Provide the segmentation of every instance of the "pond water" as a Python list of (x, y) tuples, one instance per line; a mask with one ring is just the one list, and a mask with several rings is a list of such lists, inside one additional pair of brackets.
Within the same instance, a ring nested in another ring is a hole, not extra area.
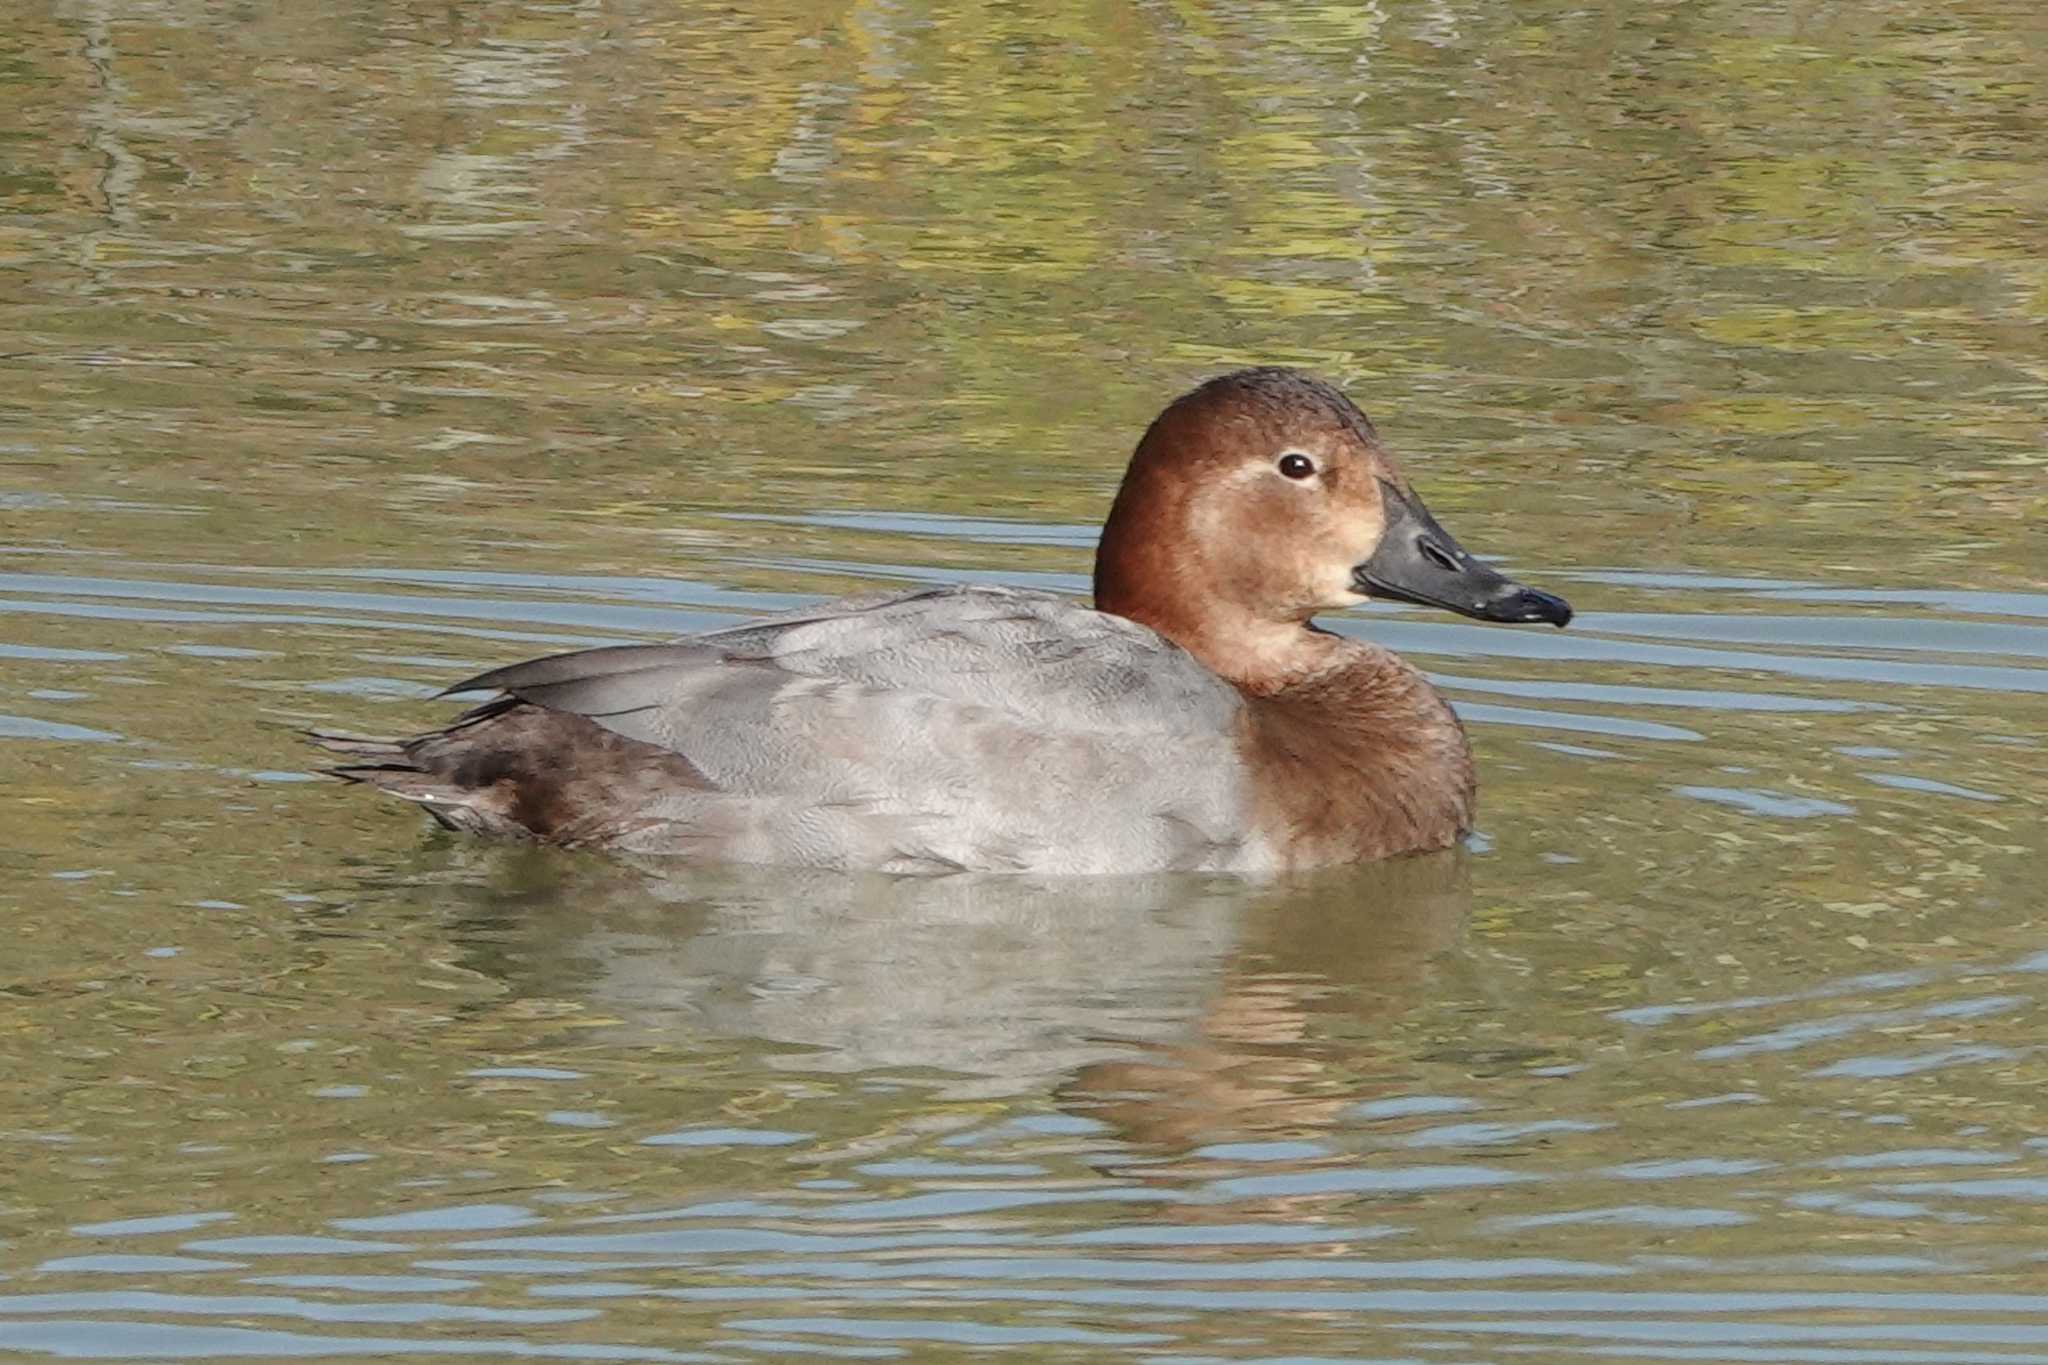
[[(0, 42), (0, 1237), (0, 1353), (16, 1359), (453, 1358), (1924, 1362), (2048, 1362), (2048, 835), (2048, 13), (2034, 0), (1294, 5), (1108, 4), (1032, 13), (1001, 4), (304, 3), (64, 0), (15, 11)], [(1165, 398), (1212, 372), (1255, 361), (1312, 366), (1362, 402), (1449, 528), (1581, 608), (1568, 632), (1489, 627), (1392, 606), (1332, 618), (1415, 658), (1462, 706), (1482, 763), (1483, 827), (1463, 852), (1287, 881), (890, 879), (651, 867), (454, 841), (393, 805), (315, 777), (299, 726), (402, 733), (446, 717), (445, 681), (558, 646), (658, 638), (860, 586), (985, 578), (1084, 591), (1093, 533), (1134, 437)]]

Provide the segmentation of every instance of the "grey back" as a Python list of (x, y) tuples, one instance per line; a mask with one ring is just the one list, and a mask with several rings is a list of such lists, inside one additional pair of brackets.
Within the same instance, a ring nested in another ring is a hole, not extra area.
[(684, 756), (705, 783), (664, 789), (639, 811), (615, 846), (644, 853), (682, 853), (734, 861), (926, 871), (960, 868), (1065, 873), (1146, 870), (1258, 870), (1269, 856), (1247, 825), (1247, 783), (1235, 736), (1243, 701), (1231, 686), (1152, 630), (1047, 593), (966, 587), (851, 598), (662, 645), (599, 650), (514, 666), (475, 680)]

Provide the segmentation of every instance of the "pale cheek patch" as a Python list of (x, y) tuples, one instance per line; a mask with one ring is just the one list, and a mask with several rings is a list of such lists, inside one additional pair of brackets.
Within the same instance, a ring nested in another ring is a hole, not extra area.
[(1372, 513), (1361, 516), (1351, 522), (1349, 529), (1351, 533), (1347, 547), (1353, 563), (1360, 563), (1371, 557), (1378, 547), (1384, 535), (1384, 524), (1376, 508)]
[(1327, 595), (1329, 604), (1334, 607), (1358, 605), (1370, 600), (1367, 594), (1359, 592), (1355, 586), (1350, 568), (1348, 565), (1336, 582), (1331, 586)]
[(1336, 500), (1331, 510), (1333, 525), (1328, 547), (1330, 552), (1342, 559), (1342, 563), (1332, 574), (1329, 590), (1331, 605), (1354, 605), (1369, 599), (1353, 586), (1352, 570), (1369, 559), (1377, 549), (1385, 533), (1384, 510), (1376, 500), (1369, 501), (1355, 497)]
[(1230, 534), (1233, 515), (1243, 504), (1245, 495), (1242, 490), (1263, 480), (1267, 473), (1261, 466), (1236, 468), (1224, 477), (1212, 480), (1207, 487), (1192, 500), (1191, 532), (1205, 541)]
[[(1239, 467), (1209, 481), (1192, 501), (1189, 530), (1196, 545), (1227, 547), (1239, 546), (1249, 534), (1264, 540), (1272, 532), (1247, 530), (1249, 508), (1253, 508), (1273, 473), (1262, 464)], [(1298, 529), (1290, 527), (1288, 535), (1300, 534)]]

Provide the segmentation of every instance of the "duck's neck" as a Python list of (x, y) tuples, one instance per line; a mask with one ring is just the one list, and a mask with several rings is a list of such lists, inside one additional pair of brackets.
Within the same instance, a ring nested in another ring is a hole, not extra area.
[(1230, 682), (1249, 697), (1278, 694), (1344, 665), (1349, 642), (1310, 627), (1306, 622), (1276, 621), (1212, 606), (1198, 615), (1142, 608), (1120, 611), (1108, 606), (1100, 608), (1142, 623), (1180, 646), (1212, 672)]

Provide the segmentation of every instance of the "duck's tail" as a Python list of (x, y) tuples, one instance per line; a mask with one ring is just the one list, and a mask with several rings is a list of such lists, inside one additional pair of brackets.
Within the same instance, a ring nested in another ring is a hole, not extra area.
[(534, 833), (496, 808), (496, 802), (478, 799), (485, 794), (452, 778), (454, 774), (433, 771), (416, 756), (421, 739), (405, 740), (317, 728), (303, 731), (305, 737), (329, 752), (349, 757), (352, 762), (320, 770), (343, 781), (365, 785), (418, 805), (445, 829), (520, 839), (533, 839)]
[(365, 785), (416, 804), (445, 828), (494, 837), (572, 845), (609, 842), (638, 821), (643, 806), (668, 790), (708, 785), (681, 755), (609, 732), (584, 716), (537, 707), (505, 695), (466, 712), (447, 728), (404, 740), (320, 729), (302, 732), (313, 742), (352, 761), (323, 770), (341, 780)]

